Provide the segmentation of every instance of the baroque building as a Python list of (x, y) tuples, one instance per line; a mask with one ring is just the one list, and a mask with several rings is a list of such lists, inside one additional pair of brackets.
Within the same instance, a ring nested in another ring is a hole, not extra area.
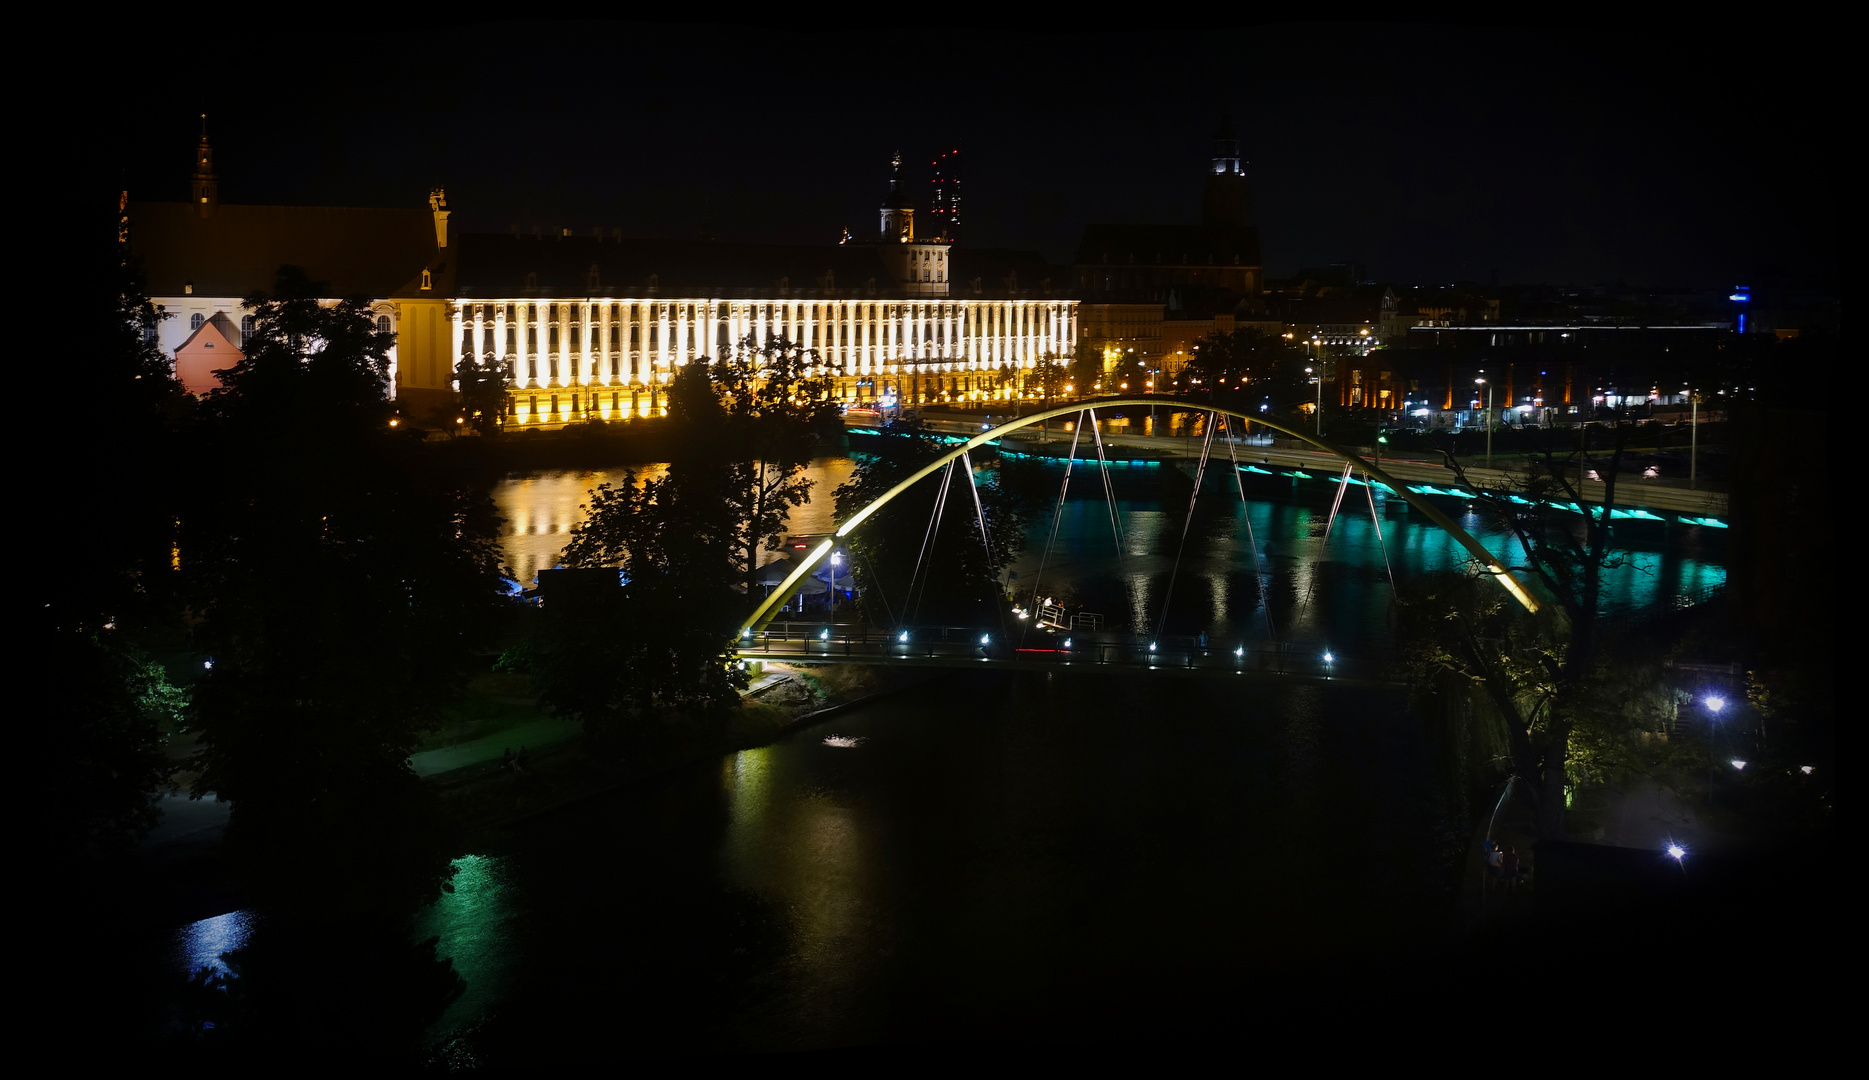
[(280, 266), (294, 265), (328, 287), (331, 299), (366, 297), (379, 329), (393, 331), (397, 339), (390, 352), (392, 392), (409, 407), (445, 408), (452, 398), (453, 361), (448, 334), (451, 303), (434, 285), (434, 270), (449, 263), (448, 211), (440, 191), (432, 192), (427, 208), (300, 207), (222, 204), (204, 115), (186, 202), (124, 201), (129, 252), (141, 261), (150, 298), (167, 316), (154, 331), (162, 350), (177, 361), (177, 375), (191, 392), (204, 394), (217, 383), (213, 373), (238, 363), (243, 336), (253, 325), (243, 299), (273, 289)]
[(1077, 301), (1052, 285), (1066, 274), (1031, 252), (957, 250), (940, 232), (918, 237), (916, 211), (897, 158), (872, 239), (818, 247), (623, 238), (618, 231), (449, 235), (445, 195), (435, 190), (426, 210), (244, 206), (221, 204), (204, 122), (190, 203), (129, 203), (131, 247), (144, 263), (153, 300), (172, 316), (157, 331), (191, 391), (205, 393), (216, 371), (238, 362), (241, 332), (251, 325), (241, 298), (270, 289), (280, 265), (298, 265), (338, 297), (367, 297), (382, 329), (394, 331), (393, 388), (406, 413), (427, 415), (453, 409), (454, 367), (460, 360), (496, 365), (507, 376), (506, 424), (519, 429), (662, 414), (666, 384), (687, 363), (780, 338), (813, 352), (837, 399), (854, 405), (1005, 400), (1034, 396), (1034, 368), (1067, 362), (1078, 336)]
[(814, 353), (821, 373), (832, 377), (835, 398), (853, 405), (1007, 400), (1033, 396), (1032, 369), (1068, 359), (1077, 335), (1076, 300), (1052, 289), (1050, 269), (1034, 254), (998, 251), (957, 252), (945, 238), (918, 235), (915, 203), (902, 179), (899, 155), (870, 241), (820, 246), (755, 245), (702, 241), (626, 239), (616, 234), (464, 235), (459, 257), (438, 274), (439, 287), (454, 299), (452, 318), (460, 357), (501, 366), (508, 380), (507, 424), (523, 427), (660, 414), (666, 385), (683, 365), (741, 347), (781, 339)]

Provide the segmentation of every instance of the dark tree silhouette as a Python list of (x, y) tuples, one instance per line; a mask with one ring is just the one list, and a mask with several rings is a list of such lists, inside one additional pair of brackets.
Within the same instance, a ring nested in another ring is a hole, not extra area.
[[(211, 653), (212, 668), (196, 688), (195, 712), (201, 733), (196, 794), (214, 793), (233, 804), (226, 846), (271, 901), (291, 905), (312, 894), (336, 908), (424, 900), (447, 878), (448, 855), (426, 824), (428, 795), (409, 768), (407, 756), (464, 679), (474, 643), (498, 604), (497, 517), (489, 500), (430, 472), (417, 444), (389, 426), (386, 346), (362, 302), (320, 303), (322, 288), (286, 267), (273, 294), (248, 298), (257, 323), (239, 362), (207, 400), (177, 555), (200, 646)], [(318, 890), (306, 890), (306, 866), (321, 866)]]

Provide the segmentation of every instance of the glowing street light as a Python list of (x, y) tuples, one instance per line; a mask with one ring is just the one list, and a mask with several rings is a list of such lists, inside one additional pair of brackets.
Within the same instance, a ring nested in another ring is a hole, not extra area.
[(1710, 696), (1705, 700), (1705, 704), (1708, 709), (1715, 714), (1719, 714), (1725, 705), (1725, 700), (1721, 697), (1716, 695)]
[(1486, 431), (1487, 435), (1486, 448), (1486, 467), (1490, 468), (1492, 464), (1493, 395), (1493, 386), (1489, 381), (1483, 378), (1476, 378), (1475, 385), (1486, 385), (1487, 395), (1486, 399), (1487, 403)]
[(1679, 864), (1687, 853), (1685, 849), (1679, 845), (1671, 842), (1666, 849), (1666, 854), (1675, 859)]
[(1735, 758), (1730, 761), (1730, 764), (1737, 770), (1743, 771), (1748, 763), (1744, 760)]

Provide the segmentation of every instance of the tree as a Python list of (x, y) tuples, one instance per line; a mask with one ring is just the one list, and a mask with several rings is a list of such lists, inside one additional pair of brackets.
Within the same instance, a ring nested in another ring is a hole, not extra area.
[(782, 338), (771, 338), (762, 347), (749, 337), (728, 355), (711, 361), (704, 358), (687, 366), (669, 385), (670, 417), (681, 431), (679, 455), (693, 468), (711, 468), (721, 472), (719, 486), (734, 523), (730, 547), (748, 597), (755, 594), (761, 551), (778, 550), (789, 511), (809, 501), (812, 483), (801, 475), (819, 444), (820, 433), (836, 425), (840, 410), (831, 396), (832, 384), (815, 352), (797, 346)]
[[(1561, 836), (1565, 795), (1578, 732), (1604, 718), (1602, 685), (1606, 676), (1597, 653), (1603, 572), (1624, 564), (1611, 548), (1611, 518), (1626, 429), (1618, 423), (1613, 451), (1607, 462), (1592, 462), (1580, 437), (1569, 457), (1550, 456), (1504, 483), (1474, 482), (1450, 454), (1446, 462), (1462, 485), (1478, 493), (1481, 508), (1509, 530), (1521, 555), (1512, 570), (1532, 575), (1555, 608), (1538, 618), (1526, 617), (1505, 604), (1503, 595), (1479, 598), (1467, 590), (1445, 588), (1418, 599), (1408, 627), (1419, 682), (1433, 682), (1438, 673), (1459, 676), (1480, 688), (1507, 732), (1513, 771), (1530, 787), (1541, 831), (1548, 836)], [(1577, 479), (1593, 466), (1604, 479), (1603, 501), (1595, 506), (1581, 499)]]
[(170, 684), (162, 667), (148, 660), (113, 628), (87, 633), (68, 631), (54, 634), (44, 670), (56, 672), (62, 689), (48, 699), (32, 723), (42, 729), (46, 747), (35, 757), (31, 771), (47, 802), (62, 808), (30, 830), (54, 857), (61, 858), (125, 850), (154, 827), (161, 815), (156, 800), (168, 782), (170, 766), (163, 744), (186, 704), (187, 694)]
[(651, 718), (706, 718), (735, 703), (745, 675), (732, 661), (732, 649), (743, 603), (733, 590), (738, 530), (724, 485), (738, 475), (707, 463), (675, 462), (664, 477), (639, 484), (632, 472), (621, 486), (604, 485), (593, 492), (588, 514), (565, 551), (564, 560), (572, 568), (617, 568), (617, 578), (586, 577), (562, 596), (547, 596), (538, 668), (545, 700), (564, 713), (582, 720), (593, 746), (613, 753), (651, 740)]
[(178, 613), (171, 562), (177, 491), (178, 434), (189, 422), (194, 402), (175, 379), (154, 335), (164, 316), (147, 298), (140, 269), (118, 242), (115, 251), (95, 248), (97, 270), (81, 293), (75, 352), (86, 360), (89, 422), (61, 439), (61, 453), (75, 448), (100, 475), (123, 477), (111, 483), (60, 485), (77, 496), (72, 505), (54, 510), (56, 518), (84, 523), (67, 537), (66, 561), (75, 572), (27, 575), (44, 594), (28, 598), (28, 670), (53, 673), (57, 688), (26, 725), (30, 745), (23, 752), (34, 803), (60, 809), (31, 830), (29, 846), (61, 861), (127, 849), (159, 820), (158, 795), (169, 779), (163, 740), (186, 697), (132, 642), (153, 627), (163, 627)]
[(1089, 340), (1080, 340), (1075, 348), (1068, 368), (1077, 396), (1086, 397), (1099, 392), (1104, 373), (1104, 362), (1103, 351)]
[(240, 360), (208, 398), (195, 456), (195, 481), (184, 509), (178, 555), (189, 606), (199, 620), (196, 637), (212, 665), (196, 689), (194, 712), (201, 734), (196, 795), (216, 794), (234, 805), (225, 844), (267, 898), (289, 904), (305, 899), (303, 866), (315, 862), (333, 891), (316, 899), (335, 908), (427, 900), (448, 877), (448, 853), (427, 825), (428, 795), (409, 768), (408, 755), (465, 679), (474, 647), (499, 604), (498, 518), (488, 498), (436, 473), (416, 442), (389, 427), (392, 406), (386, 396), (388, 335), (378, 332), (363, 301), (319, 302), (323, 288), (293, 268), (283, 268), (274, 292), (246, 300), (257, 322)]
[(482, 435), (494, 434), (501, 429), (506, 403), (506, 374), (501, 364), (463, 354), (455, 370), (457, 406), (467, 425)]

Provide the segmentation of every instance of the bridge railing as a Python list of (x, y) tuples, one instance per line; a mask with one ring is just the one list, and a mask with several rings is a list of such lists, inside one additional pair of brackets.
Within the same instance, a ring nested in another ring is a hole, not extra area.
[(1315, 642), (1239, 642), (1196, 635), (1169, 635), (1154, 639), (1114, 632), (1060, 634), (1005, 632), (977, 627), (929, 626), (885, 629), (859, 624), (792, 621), (744, 632), (737, 646), (741, 656), (804, 660), (914, 663), (963, 659), (985, 662), (1018, 661), (1020, 666), (1071, 665), (1157, 670), (1174, 669), (1387, 681), (1393, 677), (1393, 655), (1385, 650), (1362, 648), (1346, 653)]

